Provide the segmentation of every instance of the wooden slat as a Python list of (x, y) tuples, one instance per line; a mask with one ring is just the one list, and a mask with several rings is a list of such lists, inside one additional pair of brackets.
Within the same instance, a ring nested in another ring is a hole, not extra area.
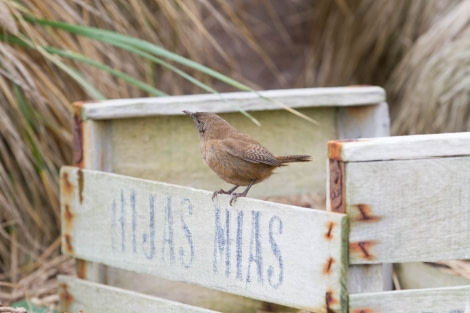
[(470, 177), (468, 173), (470, 166), (470, 156), (409, 160), (357, 162), (345, 162), (342, 204), (346, 206), (350, 222), (350, 264), (390, 262), (403, 262), (426, 261), (470, 258), (470, 246), (468, 242), (470, 235)]
[(470, 286), (470, 277), (465, 277), (465, 261), (455, 260), (450, 260), (445, 263), (455, 267), (449, 269), (443, 268), (441, 264), (426, 263), (420, 262), (394, 264), (394, 269), (401, 288), (402, 289), (411, 289), (434, 288), (443, 287), (466, 286)]
[(357, 106), (340, 107), (339, 110), (337, 119), (338, 139), (356, 139), (361, 138), (382, 137), (390, 135), (390, 122), (388, 110), (388, 106), (386, 102), (382, 102), (374, 105), (370, 105), (355, 107)]
[(443, 134), (421, 135), (386, 137), (378, 139), (360, 139), (354, 142), (348, 141), (333, 141), (329, 143), (329, 148), (328, 153), (330, 159), (340, 160), (346, 162), (354, 162), (384, 160), (397, 160), (414, 159), (436, 157), (444, 157), (470, 155), (470, 131), (463, 133), (449, 133)]
[(252, 111), (281, 109), (278, 102), (293, 108), (331, 106), (344, 106), (373, 104), (385, 101), (385, 91), (379, 87), (372, 86), (368, 87), (342, 87), (275, 90), (255, 92), (239, 92), (219, 94), (210, 94), (137, 99), (123, 99), (95, 102), (77, 103), (76, 106), (81, 107), (81, 115), (83, 119), (109, 119), (159, 115), (166, 115), (183, 114), (182, 111), (197, 107), (199, 111), (218, 112), (235, 112), (239, 110), (248, 110)]
[(349, 298), (349, 312), (352, 313), (403, 313), (401, 312), (416, 313), (465, 312), (470, 312), (470, 286), (458, 287), (395, 291), (374, 293), (352, 294)]
[(210, 192), (101, 172), (64, 167), (61, 172), (61, 196), (63, 252), (81, 258), (142, 273), (153, 274), (164, 278), (198, 284), (215, 289), (290, 306), (324, 312), (328, 309), (337, 310), (346, 303), (345, 291), (347, 236), (347, 224), (345, 215), (278, 204), (246, 198), (239, 199), (233, 207), (228, 206), (229, 196), (220, 196), (212, 203)]
[[(74, 139), (73, 143), (74, 161), (75, 166), (96, 170), (111, 171), (112, 161), (112, 150), (111, 126), (108, 121), (102, 121), (98, 122), (91, 120), (82, 120), (79, 115), (79, 111), (74, 113)], [(106, 269), (103, 265), (78, 259), (76, 261), (77, 275), (81, 278), (96, 282), (102, 283), (106, 281)]]
[[(338, 109), (337, 120), (338, 139), (351, 139), (390, 136), (390, 122), (387, 102), (382, 102), (375, 105), (354, 107), (341, 107)], [(392, 289), (392, 264), (369, 264), (365, 265), (350, 265), (348, 269), (348, 291), (353, 293), (383, 291)], [(327, 209), (331, 208), (328, 202)], [(327, 203), (330, 198), (327, 197)], [(329, 181), (329, 176), (326, 180)]]
[(76, 312), (97, 313), (134, 312), (138, 313), (145, 312), (160, 312), (165, 313), (169, 312), (176, 313), (210, 313), (215, 311), (205, 309), (179, 303), (118, 288), (108, 286), (83, 280), (69, 276), (59, 276), (59, 286), (60, 304), (61, 312)]

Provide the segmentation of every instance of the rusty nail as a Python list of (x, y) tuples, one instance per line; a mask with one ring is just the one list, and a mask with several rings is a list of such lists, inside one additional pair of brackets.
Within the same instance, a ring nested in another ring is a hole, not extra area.
[(331, 291), (327, 291), (325, 294), (325, 300), (326, 308), (328, 313), (334, 311), (331, 308), (331, 306), (337, 303), (337, 301), (333, 296), (333, 292)]
[(60, 286), (61, 290), (60, 295), (61, 300), (63, 301), (63, 306), (64, 304), (65, 311), (69, 311), (68, 309), (70, 305), (74, 300), (74, 298), (69, 292), (69, 286), (65, 283), (61, 283)]
[(330, 239), (334, 236), (332, 236), (332, 231), (335, 225), (335, 223), (330, 221), (330, 222), (327, 223), (327, 226), (328, 230), (326, 234), (325, 233), (325, 237), (328, 239)]
[(371, 222), (379, 220), (380, 218), (376, 216), (372, 215), (370, 206), (366, 204), (358, 204), (353, 206), (356, 207), (360, 214), (360, 215), (356, 220), (360, 221), (364, 221)]
[(77, 172), (78, 183), (79, 191), (79, 199), (81, 205), (83, 201), (83, 195), (84, 183), (84, 179), (83, 172), (80, 168)]
[(328, 274), (331, 272), (331, 268), (332, 264), (336, 261), (331, 257), (330, 256), (324, 266), (324, 274)]
[(73, 253), (72, 239), (70, 234), (65, 234), (64, 237), (65, 241), (66, 251), (70, 253)]
[(374, 244), (372, 241), (362, 241), (360, 242), (351, 243), (350, 246), (350, 250), (357, 253), (358, 252), (360, 252), (362, 254), (362, 258), (368, 259), (372, 259), (374, 257), (373, 256), (369, 251), (369, 247)]
[(83, 160), (83, 122), (79, 115), (80, 114), (76, 112), (74, 115), (73, 136), (73, 141), (72, 145), (73, 149), (73, 157), (74, 163), (76, 166), (80, 166)]

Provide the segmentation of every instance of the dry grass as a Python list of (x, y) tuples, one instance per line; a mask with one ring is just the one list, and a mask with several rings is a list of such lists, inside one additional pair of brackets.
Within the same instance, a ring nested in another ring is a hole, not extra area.
[[(145, 92), (95, 67), (49, 53), (40, 46), (49, 46), (81, 54), (171, 94), (201, 93), (201, 89), (168, 69), (119, 48), (65, 32), (34, 25), (23, 20), (25, 14), (37, 17), (110, 30), (144, 39), (224, 73), (254, 88), (264, 89), (359, 84), (385, 85), (391, 107), (393, 133), (398, 134), (470, 130), (469, 40), (470, 2), (461, 0), (402, 0), (270, 1), (258, 0), (170, 1), (160, 0), (94, 1), (29, 0), (25, 1), (0, 0), (0, 34), (20, 36), (37, 44), (32, 50), (8, 42), (4, 37), (0, 42), (0, 271), (0, 280), (12, 285), (0, 286), (0, 292), (14, 294), (12, 301), (24, 295), (20, 291), (36, 272), (59, 258), (58, 248), (54, 244), (59, 235), (58, 170), (62, 164), (71, 164), (71, 102), (103, 96), (107, 98), (121, 98), (147, 96)], [(194, 70), (182, 68), (199, 80), (221, 91), (232, 91), (230, 87)], [(75, 69), (97, 92), (83, 87), (65, 71), (66, 67)], [(304, 199), (302, 203), (310, 203), (316, 199)]]
[(393, 102), (396, 106), (393, 111), (393, 133), (399, 134), (447, 132), (466, 131), (470, 130), (470, 40), (468, 36), (470, 29), (470, 2), (462, 1), (435, 23), (424, 33), (418, 39), (407, 52), (394, 70), (387, 86)]

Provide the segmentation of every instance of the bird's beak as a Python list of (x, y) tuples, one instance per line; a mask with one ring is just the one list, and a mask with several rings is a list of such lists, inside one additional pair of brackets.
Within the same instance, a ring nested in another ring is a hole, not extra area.
[(194, 114), (196, 113), (184, 110), (182, 112), (192, 117), (194, 117)]

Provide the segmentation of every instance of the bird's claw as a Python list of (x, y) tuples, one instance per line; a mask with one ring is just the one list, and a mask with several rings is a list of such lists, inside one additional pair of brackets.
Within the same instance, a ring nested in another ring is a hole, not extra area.
[(245, 197), (245, 194), (243, 193), (233, 193), (229, 191), (225, 191), (221, 189), (218, 191), (214, 191), (213, 195), (212, 196), (212, 200), (219, 194), (225, 194), (232, 195), (230, 202), (229, 201), (230, 206), (232, 206), (234, 202), (235, 203), (237, 198), (241, 197)]
[(220, 194), (231, 194), (231, 191), (225, 191), (222, 189), (218, 190), (220, 191), (214, 191), (213, 196), (212, 194), (212, 199), (213, 201), (215, 197)]
[(221, 189), (218, 191), (214, 191), (213, 196), (212, 194), (212, 199), (213, 201), (215, 197), (219, 194), (227, 194), (229, 195), (233, 193), (235, 189), (236, 189), (240, 186), (236, 185), (234, 186), (230, 189), (227, 191), (223, 191), (225, 190)]
[(245, 197), (247, 195), (244, 193), (233, 193), (231, 199), (229, 203), (230, 203), (230, 207), (231, 206), (236, 202), (237, 198), (241, 197)]
[(212, 200), (214, 200), (214, 198), (221, 192), (219, 191), (214, 191), (212, 196)]

